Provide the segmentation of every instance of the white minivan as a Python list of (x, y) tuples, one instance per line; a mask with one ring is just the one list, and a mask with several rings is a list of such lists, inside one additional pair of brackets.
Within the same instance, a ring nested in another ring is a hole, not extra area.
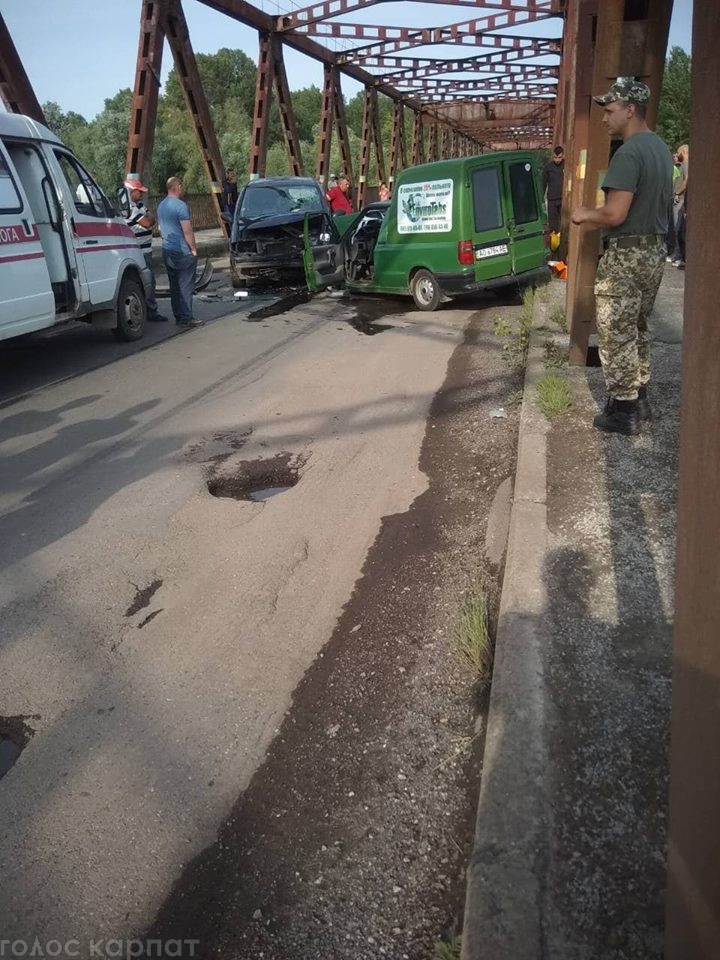
[(119, 340), (137, 340), (143, 335), (146, 321), (146, 294), (151, 285), (151, 277), (133, 233), (79, 161), (48, 128), (27, 117), (0, 112), (0, 340), (34, 332), (68, 320), (84, 320), (114, 331)]

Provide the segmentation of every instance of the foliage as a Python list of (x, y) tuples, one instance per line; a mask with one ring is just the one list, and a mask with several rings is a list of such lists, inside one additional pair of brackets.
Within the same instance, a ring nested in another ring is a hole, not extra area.
[(560, 346), (552, 337), (546, 339), (544, 343), (544, 365), (546, 369), (563, 367), (567, 364), (568, 356), (567, 348)]
[(435, 956), (436, 960), (459, 960), (460, 956), (461, 943), (460, 938), (455, 937), (450, 941), (438, 941), (435, 946)]
[[(197, 54), (198, 69), (209, 104), (224, 166), (234, 168), (241, 185), (248, 169), (257, 71), (254, 61), (241, 50), (224, 48), (213, 54)], [(112, 196), (124, 177), (132, 92), (127, 88), (106, 101), (103, 111), (91, 121), (74, 112), (65, 113), (57, 103), (50, 102), (42, 105), (48, 124), (95, 175), (105, 190)], [(152, 168), (146, 175), (151, 193), (163, 193), (165, 180), (172, 175), (182, 175), (188, 192), (208, 192), (207, 177), (177, 73), (173, 67), (159, 100)], [(316, 84), (290, 92), (306, 173), (313, 174), (316, 164), (322, 93)], [(273, 96), (268, 133), (268, 154), (266, 171), (268, 175), (288, 174), (290, 169), (278, 106)], [(354, 173), (358, 176), (364, 101), (364, 94), (360, 92), (346, 102), (348, 134)], [(387, 160), (391, 141), (392, 103), (380, 94), (378, 101), (382, 142)], [(338, 136), (333, 136), (330, 169), (334, 174), (343, 171)], [(373, 149), (368, 181), (375, 182), (379, 177)], [(406, 123), (408, 157), (412, 123)]]
[(537, 393), (538, 403), (542, 411), (548, 419), (552, 420), (568, 410), (572, 404), (572, 397), (569, 385), (564, 378), (555, 374), (546, 374), (537, 381)]
[(456, 620), (453, 633), (453, 644), (456, 652), (463, 663), (469, 670), (475, 680), (479, 681), (482, 686), (487, 686), (491, 679), (493, 656), (493, 644), (490, 635), (486, 592), (482, 584), (478, 583), (473, 586), (465, 597)]
[(555, 324), (562, 332), (567, 333), (568, 329), (567, 319), (565, 307), (562, 305), (557, 305), (553, 310), (549, 318), (551, 323)]
[(672, 149), (689, 142), (690, 134), (691, 59), (681, 47), (675, 46), (671, 49), (665, 65), (662, 89), (658, 112), (657, 132)]

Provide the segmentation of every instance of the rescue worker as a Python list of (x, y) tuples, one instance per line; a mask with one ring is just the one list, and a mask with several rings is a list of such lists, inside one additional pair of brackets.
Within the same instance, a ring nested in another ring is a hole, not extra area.
[(598, 209), (579, 207), (572, 214), (573, 223), (603, 228), (605, 249), (599, 264), (594, 285), (600, 357), (608, 392), (608, 400), (603, 412), (594, 417), (594, 426), (602, 431), (633, 435), (639, 432), (639, 421), (651, 419), (646, 387), (650, 378), (650, 340), (648, 322), (662, 278), (666, 252), (664, 244), (672, 198), (673, 161), (667, 145), (646, 125), (646, 112), (651, 93), (647, 86), (631, 77), (618, 77), (607, 93), (593, 99), (603, 106), (603, 122), (612, 138), (620, 138), (624, 141), (612, 158), (603, 183), (606, 203)]
[(149, 190), (137, 178), (127, 178), (124, 183), (130, 203), (130, 215), (126, 220), (127, 225), (131, 227), (143, 254), (152, 279), (152, 290), (146, 300), (148, 321), (160, 322), (168, 319), (159, 313), (155, 295), (156, 287), (156, 282), (152, 259), (152, 228), (155, 222), (154, 217), (148, 212), (143, 200), (143, 195)]

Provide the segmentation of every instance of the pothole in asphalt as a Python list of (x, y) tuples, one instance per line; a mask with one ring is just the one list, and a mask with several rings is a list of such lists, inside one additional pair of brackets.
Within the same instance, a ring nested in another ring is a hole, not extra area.
[(145, 587), (141, 588), (134, 584), (136, 592), (135, 598), (128, 608), (125, 615), (127, 617), (131, 617), (148, 606), (153, 596), (162, 585), (163, 579), (155, 579)]
[(0, 717), (0, 779), (4, 776), (13, 766), (35, 732), (25, 721), (29, 719), (38, 719), (31, 717), (14, 716), (16, 717)]
[(207, 480), (208, 490), (213, 497), (262, 502), (287, 491), (297, 484), (301, 476), (301, 471), (305, 461), (289, 452), (283, 452), (272, 458), (241, 462), (232, 474), (215, 474)]

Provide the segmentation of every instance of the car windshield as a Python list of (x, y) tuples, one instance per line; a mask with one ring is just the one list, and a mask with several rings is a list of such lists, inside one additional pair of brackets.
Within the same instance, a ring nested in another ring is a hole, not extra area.
[(286, 214), (301, 211), (319, 211), (323, 209), (321, 191), (311, 184), (276, 186), (271, 185), (249, 186), (244, 191), (238, 215), (242, 219), (252, 219)]

